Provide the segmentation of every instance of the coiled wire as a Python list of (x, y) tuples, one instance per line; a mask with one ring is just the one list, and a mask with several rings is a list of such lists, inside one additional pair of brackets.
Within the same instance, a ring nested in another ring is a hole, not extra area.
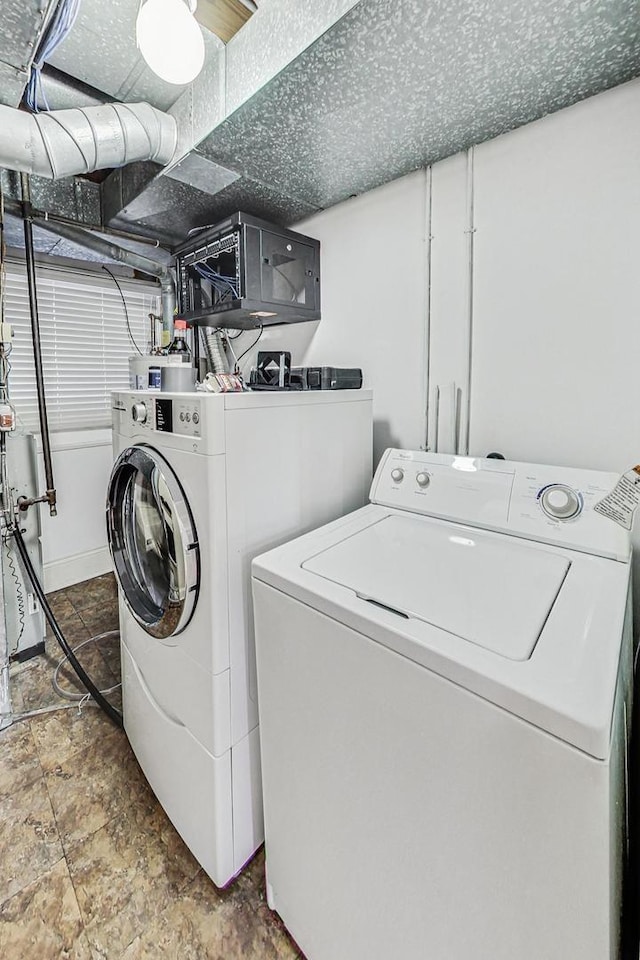
[(3, 543), (6, 549), (6, 554), (9, 572), (15, 585), (16, 595), (17, 614), (19, 630), (18, 636), (16, 642), (16, 647), (18, 646), (25, 630), (25, 612), (24, 595), (22, 587), (22, 581), (18, 574), (15, 558), (11, 548), (9, 539), (5, 536), (3, 539)]

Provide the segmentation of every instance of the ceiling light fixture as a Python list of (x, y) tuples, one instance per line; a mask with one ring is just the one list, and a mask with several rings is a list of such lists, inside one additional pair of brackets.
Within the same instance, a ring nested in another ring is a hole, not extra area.
[(204, 41), (201, 29), (194, 16), (198, 0), (143, 0), (136, 22), (136, 41), (144, 60), (157, 76), (172, 84), (189, 84), (200, 72), (204, 63), (205, 52)]

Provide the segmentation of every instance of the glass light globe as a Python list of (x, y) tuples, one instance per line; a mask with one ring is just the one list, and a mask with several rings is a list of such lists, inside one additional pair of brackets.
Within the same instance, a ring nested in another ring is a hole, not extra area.
[(145, 61), (158, 77), (170, 83), (177, 84), (185, 84), (194, 80), (201, 70), (204, 62), (205, 52), (204, 40), (200, 27), (184, 0), (145, 0), (139, 12), (136, 24), (136, 38), (138, 47)]

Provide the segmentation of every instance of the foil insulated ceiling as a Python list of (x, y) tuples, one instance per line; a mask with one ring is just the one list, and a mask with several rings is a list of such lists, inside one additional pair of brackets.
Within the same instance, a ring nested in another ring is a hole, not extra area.
[(52, 0), (1, 0), (0, 5), (0, 103), (16, 107), (20, 102), (28, 77), (29, 66), (40, 37)]
[[(305, 5), (296, 0), (267, 0), (227, 45), (208, 33), (206, 68), (191, 86), (183, 89), (159, 81), (140, 60), (134, 37), (138, 0), (83, 0), (81, 19), (53, 58), (52, 66), (110, 98), (147, 101), (173, 115), (178, 122), (179, 162), (170, 170), (151, 163), (134, 163), (110, 174), (99, 189), (104, 224), (161, 238), (168, 245), (181, 241), (190, 229), (217, 221), (238, 209), (286, 224), (573, 103), (640, 74), (640, 0), (390, 0), (331, 0)], [(45, 210), (47, 186), (37, 186)], [(12, 4), (15, 0), (0, 0), (0, 12)]]
[[(129, 189), (129, 170), (120, 171), (120, 197), (109, 196), (109, 184), (105, 188), (105, 209), (111, 221), (124, 229), (128, 223), (176, 242), (191, 228), (218, 220), (239, 208), (287, 224), (296, 220), (639, 75), (640, 71), (639, 0), (586, 0), (580, 3), (537, 0), (362, 0), (336, 11), (336, 21), (263, 82), (264, 51), (273, 48), (282, 33), (259, 34), (268, 21), (256, 15), (227, 48), (225, 114), (195, 146), (200, 166), (205, 159), (236, 177), (212, 195), (197, 179), (179, 184), (151, 174), (148, 185)], [(296, 36), (300, 5), (288, 4), (289, 36)], [(254, 43), (263, 58), (252, 66)]]

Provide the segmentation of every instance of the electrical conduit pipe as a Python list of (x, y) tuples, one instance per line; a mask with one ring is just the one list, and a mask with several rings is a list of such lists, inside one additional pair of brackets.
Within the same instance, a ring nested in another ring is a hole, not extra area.
[(122, 247), (114, 242), (104, 239), (82, 228), (46, 219), (34, 218), (40, 228), (132, 268), (158, 278), (161, 286), (163, 325), (163, 329), (171, 337), (173, 333), (173, 321), (176, 304), (175, 282), (169, 268), (151, 259)]

